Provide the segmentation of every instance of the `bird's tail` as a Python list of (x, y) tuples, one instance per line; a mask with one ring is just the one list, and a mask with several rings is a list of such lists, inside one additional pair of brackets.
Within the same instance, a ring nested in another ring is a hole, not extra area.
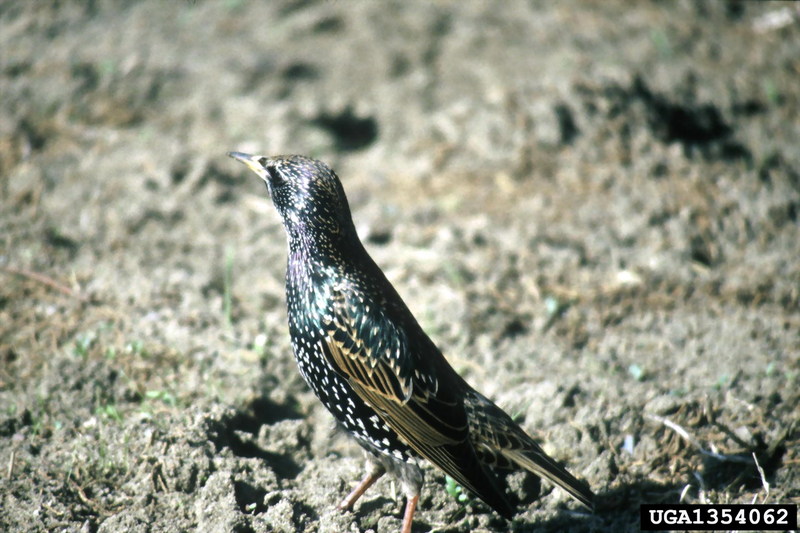
[(501, 454), (509, 460), (523, 468), (560, 486), (581, 503), (589, 509), (594, 509), (594, 494), (586, 483), (576, 478), (563, 467), (544, 452), (532, 439), (528, 438), (525, 447), (520, 449), (502, 449)]
[(555, 460), (548, 456), (540, 446), (512, 420), (510, 416), (488, 399), (473, 390), (466, 397), (465, 407), (467, 408), (471, 438), (484, 463), (505, 469), (520, 467), (548, 480), (562, 487), (586, 507), (593, 509), (594, 495), (586, 483), (577, 479)]

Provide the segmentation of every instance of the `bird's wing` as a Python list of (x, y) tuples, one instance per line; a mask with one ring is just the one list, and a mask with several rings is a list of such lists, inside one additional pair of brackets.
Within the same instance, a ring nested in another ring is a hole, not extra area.
[(346, 377), (354, 390), (380, 414), (385, 415), (398, 426), (395, 430), (408, 441), (416, 437), (422, 445), (434, 446), (466, 441), (468, 437), (468, 424), (462, 398), (452, 390), (440, 395), (435, 362), (444, 358), (412, 318), (398, 323), (403, 318), (388, 315), (386, 305), (381, 305), (361, 299), (353, 290), (334, 290), (332, 314), (326, 317), (323, 350), (334, 369)]
[[(466, 386), (405, 308), (391, 316), (387, 316), (387, 307), (362, 300), (350, 290), (335, 291), (332, 313), (325, 320), (326, 335), (322, 341), (322, 349), (334, 369), (346, 377), (353, 390), (410, 446), (423, 457), (429, 460), (504, 516), (511, 516), (511, 508), (481, 464), (469, 438), (469, 429), (462, 385)], [(447, 379), (446, 386), (438, 381)]]

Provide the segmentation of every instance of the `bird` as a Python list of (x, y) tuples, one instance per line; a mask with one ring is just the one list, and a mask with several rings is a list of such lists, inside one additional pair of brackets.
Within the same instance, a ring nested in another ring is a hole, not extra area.
[(561, 487), (584, 506), (593, 510), (594, 495), (587, 483), (577, 479), (543, 450), (506, 412), (474, 389), (454, 370), (411, 313), (404, 301), (366, 250), (358, 236), (342, 184), (334, 171), (326, 163), (300, 155), (264, 156), (229, 151), (229, 156), (245, 164), (264, 181), (287, 234), (288, 256), (285, 281), (289, 332), (299, 372), (324, 406), (366, 452), (366, 475), (337, 507), (349, 511), (366, 490), (387, 472), (397, 477), (406, 499), (401, 532), (410, 533), (424, 480), (422, 462), (429, 461), (503, 517), (510, 520), (515, 513), (494, 473), (499, 470), (526, 470)]

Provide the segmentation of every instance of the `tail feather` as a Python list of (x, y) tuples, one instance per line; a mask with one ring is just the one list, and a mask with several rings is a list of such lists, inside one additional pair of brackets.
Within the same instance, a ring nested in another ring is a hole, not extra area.
[(492, 402), (472, 389), (466, 398), (466, 405), (470, 430), (470, 437), (483, 463), (492, 466), (505, 469), (519, 467), (545, 478), (563, 488), (576, 499), (588, 508), (593, 509), (594, 494), (586, 483), (576, 478), (555, 460), (548, 456), (540, 446), (512, 420), (510, 416)]
[(536, 443), (531, 440), (532, 445), (524, 449), (508, 449), (500, 451), (504, 456), (521, 467), (560, 486), (587, 508), (594, 509), (594, 494), (586, 483), (576, 478), (543, 451)]

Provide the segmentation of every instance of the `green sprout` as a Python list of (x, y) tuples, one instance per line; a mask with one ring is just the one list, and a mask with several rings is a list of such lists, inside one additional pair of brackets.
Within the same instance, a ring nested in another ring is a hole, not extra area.
[(109, 418), (118, 422), (122, 422), (122, 417), (119, 411), (115, 405), (111, 404), (105, 404), (107, 405), (98, 406), (95, 412), (97, 416), (103, 416)]
[(645, 372), (643, 368), (637, 364), (633, 363), (628, 368), (628, 372), (634, 380), (639, 381), (643, 381), (645, 377)]
[(85, 359), (88, 355), (90, 349), (96, 340), (96, 334), (93, 332), (86, 332), (76, 336), (73, 348), (73, 353), (78, 356)]
[(166, 405), (171, 407), (175, 407), (177, 403), (176, 397), (171, 393), (167, 391), (161, 390), (150, 390), (145, 392), (145, 397), (149, 400), (156, 401), (156, 400), (160, 401)]
[(125, 351), (128, 353), (139, 356), (145, 357), (147, 356), (147, 352), (144, 347), (144, 343), (140, 340), (133, 340), (135, 341), (128, 342), (125, 346)]
[(264, 358), (266, 354), (266, 348), (268, 341), (267, 335), (263, 333), (259, 333), (253, 340), (252, 347), (252, 351), (256, 353), (260, 358)]
[(466, 492), (460, 485), (458, 485), (454, 479), (447, 474), (445, 477), (446, 482), (445, 487), (446, 492), (453, 498), (457, 501), (462, 504), (466, 504), (470, 499), (469, 495)]

